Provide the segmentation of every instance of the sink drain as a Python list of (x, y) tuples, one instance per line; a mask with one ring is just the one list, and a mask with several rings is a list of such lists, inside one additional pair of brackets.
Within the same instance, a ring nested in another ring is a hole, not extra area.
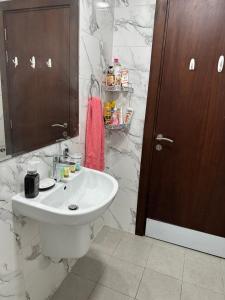
[(71, 210), (78, 210), (79, 208), (79, 206), (75, 204), (72, 204), (68, 206), (68, 209)]

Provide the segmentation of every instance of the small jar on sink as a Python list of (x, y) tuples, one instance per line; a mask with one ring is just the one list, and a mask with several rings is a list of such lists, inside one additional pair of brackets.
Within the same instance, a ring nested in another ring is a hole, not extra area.
[(75, 163), (75, 169), (74, 173), (76, 171), (80, 171), (81, 167), (82, 155), (81, 153), (77, 153), (70, 155), (70, 157), (71, 161)]

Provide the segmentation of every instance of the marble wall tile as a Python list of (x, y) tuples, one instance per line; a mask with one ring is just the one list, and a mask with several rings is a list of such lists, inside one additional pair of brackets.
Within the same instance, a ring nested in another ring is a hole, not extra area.
[[(2, 102), (1, 97), (2, 99), (1, 83), (1, 75), (0, 77), (0, 147), (5, 146), (5, 141), (4, 124), (4, 120), (3, 111)], [(0, 153), (0, 159), (6, 155), (4, 153)]]
[(153, 28), (154, 20), (155, 4), (142, 5), (138, 6), (132, 5), (116, 7), (115, 10), (114, 35), (114, 39), (113, 46), (150, 46), (152, 42)]
[(117, 99), (118, 103), (127, 103), (134, 108), (134, 114), (129, 132), (118, 132), (108, 133), (107, 138), (107, 149), (106, 154), (107, 168), (107, 172), (116, 177), (119, 183), (119, 191), (111, 207), (106, 213), (104, 217), (106, 224), (110, 226), (134, 233), (135, 229), (137, 200), (138, 192), (140, 169), (142, 146), (144, 124), (146, 107), (149, 78), (151, 52), (155, 5), (155, 0), (148, 1), (142, 0), (135, 1), (133, 0), (116, 0), (113, 48), (113, 57), (119, 57), (121, 64), (127, 67), (129, 71), (129, 79), (132, 83), (134, 88), (134, 92), (131, 96), (127, 95), (122, 95)]
[(20, 243), (19, 236), (15, 231), (13, 224), (13, 216), (6, 208), (0, 208), (0, 235), (1, 239), (0, 244), (0, 299), (11, 299), (15, 300), (20, 299), (20, 300), (24, 299), (25, 292), (24, 279), (22, 268), (22, 260), (21, 247)]
[(128, 7), (132, 6), (147, 5), (152, 4), (150, 5), (155, 5), (155, 1), (157, 0), (116, 0), (115, 5), (115, 7)]
[(90, 74), (95, 74), (96, 78), (101, 78), (102, 70), (103, 66), (105, 66), (104, 63), (104, 58), (102, 54), (101, 50), (103, 46), (102, 42), (100, 41), (96, 38), (90, 35), (85, 33), (81, 33), (80, 38), (80, 76), (81, 78), (90, 79)]

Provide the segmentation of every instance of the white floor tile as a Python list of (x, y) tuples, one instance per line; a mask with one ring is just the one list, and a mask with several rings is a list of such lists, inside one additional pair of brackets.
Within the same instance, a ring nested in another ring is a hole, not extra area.
[(191, 284), (187, 283), (183, 283), (182, 287), (182, 291), (181, 300), (225, 300), (225, 296), (222, 294), (217, 293), (207, 289)]
[(99, 281), (102, 285), (106, 286), (131, 297), (135, 297), (144, 269), (144, 268), (138, 266), (124, 261), (119, 259), (114, 258), (110, 258), (112, 259), (108, 262), (103, 274)]
[(221, 264), (222, 260), (221, 258), (211, 255), (206, 254), (201, 252), (189, 249), (187, 249), (186, 248), (185, 253), (186, 258), (195, 259), (201, 262), (206, 263), (213, 263), (219, 265)]
[(145, 267), (147, 262), (152, 245), (151, 241), (149, 241), (140, 237), (132, 235), (129, 239), (127, 237), (120, 242), (113, 255), (118, 258), (120, 258), (132, 263)]
[(103, 273), (106, 263), (110, 258), (111, 257), (106, 254), (101, 252), (102, 251), (97, 251), (93, 249), (91, 249), (86, 256), (83, 257), (78, 260), (72, 270), (73, 273), (78, 275), (83, 278), (85, 278), (93, 281), (96, 282), (99, 280)]
[(148, 260), (147, 267), (164, 274), (170, 276), (174, 277), (178, 279), (182, 279), (183, 270), (184, 264), (184, 250), (180, 247), (173, 246), (169, 245), (168, 246), (155, 243), (152, 248), (151, 247), (150, 254)]
[(87, 300), (90, 295), (94, 289), (96, 284), (88, 280), (83, 279), (71, 273), (70, 273), (64, 281), (53, 297), (52, 300)]
[(138, 292), (136, 299), (141, 300), (178, 300), (180, 299), (181, 287), (181, 281), (163, 274), (154, 271), (150, 269), (146, 269), (143, 276)]
[(191, 283), (211, 290), (215, 292), (223, 293), (224, 292), (224, 288), (222, 274), (222, 268), (221, 264), (218, 265), (214, 263), (200, 261), (202, 260), (198, 258), (195, 258), (185, 257), (183, 280), (185, 282)]
[(96, 250), (101, 251), (107, 254), (111, 255), (115, 250), (121, 240), (123, 236), (123, 232), (105, 226), (100, 232), (95, 239), (92, 245), (92, 248)]
[(119, 293), (113, 290), (103, 286), (99, 285), (95, 288), (95, 289), (91, 296), (88, 300), (131, 300), (133, 299), (125, 295)]

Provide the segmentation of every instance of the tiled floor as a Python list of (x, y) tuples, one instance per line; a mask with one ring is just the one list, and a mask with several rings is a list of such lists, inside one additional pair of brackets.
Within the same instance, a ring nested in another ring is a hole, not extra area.
[(134, 299), (143, 300), (225, 300), (225, 260), (190, 250), (163, 242), (144, 237), (139, 237), (106, 227), (104, 227), (95, 240), (88, 254), (77, 262), (69, 276), (64, 281), (54, 296), (52, 300), (130, 300)]

